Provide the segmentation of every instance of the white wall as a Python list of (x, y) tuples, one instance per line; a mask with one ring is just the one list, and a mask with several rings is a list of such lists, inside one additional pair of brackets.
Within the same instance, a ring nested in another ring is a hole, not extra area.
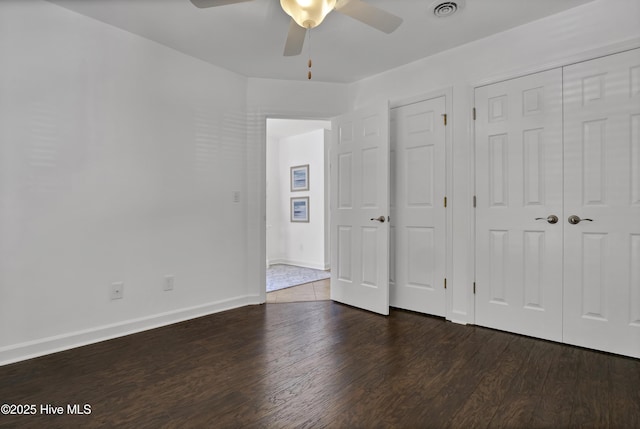
[[(325, 129), (319, 129), (306, 133), (279, 139), (267, 139), (267, 235), (267, 257), (270, 264), (282, 263), (318, 269), (328, 269), (329, 261), (325, 259), (325, 180), (324, 176), (325, 166)], [(309, 191), (290, 192), (290, 167), (309, 164), (310, 187)], [(309, 197), (310, 214), (308, 223), (290, 222), (290, 197)]]
[[(147, 40), (43, 1), (12, 1), (0, 3), (0, 282), (0, 364), (35, 355), (257, 301), (248, 291), (245, 269), (247, 261), (246, 211), (246, 79)], [(111, 302), (109, 292), (111, 282), (125, 282), (124, 299)], [(175, 275), (175, 291), (163, 292), (163, 276)], [(240, 203), (233, 203), (233, 190), (241, 191)]]
[(473, 241), (473, 212), (471, 204), (473, 193), (473, 179), (472, 126), (471, 115), (473, 87), (480, 84), (568, 63), (611, 51), (608, 47), (615, 44), (620, 47), (638, 46), (640, 34), (640, 2), (636, 0), (599, 0), (570, 10), (445, 52), (355, 83), (350, 86), (350, 109), (357, 108), (388, 99), (401, 104), (403, 100), (443, 88), (453, 87), (453, 115), (451, 123), (453, 130), (453, 195), (448, 196), (453, 212), (453, 251), (452, 266), (448, 269), (452, 282), (447, 290), (449, 302), (448, 317), (457, 322), (470, 323), (474, 321), (472, 288), (474, 264)]

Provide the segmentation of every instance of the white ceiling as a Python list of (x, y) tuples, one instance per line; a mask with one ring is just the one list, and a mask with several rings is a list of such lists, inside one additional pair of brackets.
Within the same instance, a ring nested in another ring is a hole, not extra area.
[[(295, 57), (282, 57), (290, 18), (280, 9), (279, 0), (260, 0), (206, 9), (198, 9), (188, 0), (48, 0), (66, 8), (153, 40), (189, 55), (249, 77), (301, 80), (306, 80), (309, 43), (305, 43), (303, 54)], [(329, 82), (352, 82), (451, 48), (584, 4), (593, 0), (466, 0), (466, 6), (455, 15), (447, 18), (437, 18), (428, 11), (434, 0), (365, 0), (369, 3), (401, 17), (405, 21), (394, 33), (387, 35), (339, 13), (332, 12), (321, 25), (311, 31), (311, 56), (313, 60), (313, 80)]]

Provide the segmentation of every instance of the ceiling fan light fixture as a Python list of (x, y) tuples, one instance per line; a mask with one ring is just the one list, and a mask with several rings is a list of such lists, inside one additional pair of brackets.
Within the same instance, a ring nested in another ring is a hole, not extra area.
[(282, 9), (300, 26), (304, 28), (313, 28), (319, 25), (330, 12), (334, 9), (337, 0), (280, 0)]

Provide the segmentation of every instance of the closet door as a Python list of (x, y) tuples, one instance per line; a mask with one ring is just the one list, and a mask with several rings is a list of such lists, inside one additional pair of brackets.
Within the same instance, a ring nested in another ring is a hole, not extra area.
[(640, 358), (640, 50), (636, 50), (581, 63), (564, 68), (565, 168), (565, 216), (562, 220), (565, 226), (564, 327), (564, 342)]
[(475, 103), (477, 111), (476, 130), (476, 324), (489, 327), (557, 341), (562, 341), (562, 244), (563, 234), (562, 169), (562, 69), (552, 70), (477, 88), (475, 92)]

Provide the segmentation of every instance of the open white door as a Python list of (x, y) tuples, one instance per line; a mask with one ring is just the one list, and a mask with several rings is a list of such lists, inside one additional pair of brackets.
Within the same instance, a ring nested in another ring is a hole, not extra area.
[(389, 315), (389, 167), (389, 107), (387, 102), (378, 106), (357, 111), (335, 118), (332, 124), (330, 196), (331, 200), (331, 299), (343, 303), (385, 315)]

